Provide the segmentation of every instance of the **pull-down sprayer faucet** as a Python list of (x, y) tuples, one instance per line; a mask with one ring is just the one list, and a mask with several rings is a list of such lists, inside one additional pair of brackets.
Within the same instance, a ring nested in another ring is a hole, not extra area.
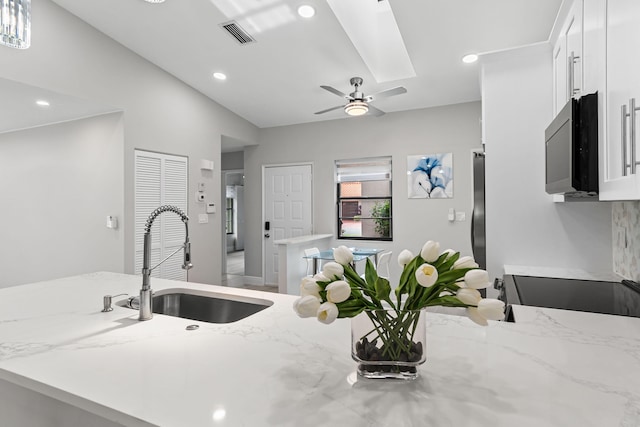
[[(152, 306), (152, 292), (150, 286), (150, 276), (151, 272), (180, 250), (184, 249), (183, 263), (182, 268), (188, 270), (193, 266), (190, 261), (190, 247), (187, 215), (178, 207), (169, 205), (165, 205), (156, 209), (151, 213), (146, 222), (145, 227), (143, 254), (143, 266), (142, 271), (143, 279), (139, 302), (139, 320), (149, 320), (153, 317)], [(182, 246), (159, 262), (156, 266), (149, 268), (150, 262), (151, 240), (151, 227), (157, 216), (167, 211), (177, 213), (185, 225), (185, 241)]]

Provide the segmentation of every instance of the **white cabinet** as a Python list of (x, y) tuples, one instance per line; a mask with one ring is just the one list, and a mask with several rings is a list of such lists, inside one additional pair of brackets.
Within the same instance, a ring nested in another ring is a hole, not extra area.
[(553, 105), (554, 117), (571, 97), (598, 92), (599, 162), (599, 200), (640, 200), (640, 135), (640, 79), (640, 0), (575, 0), (561, 9), (559, 25), (553, 40)]
[(558, 38), (553, 47), (553, 64), (554, 74), (553, 83), (554, 97), (553, 114), (557, 114), (572, 97), (581, 95), (583, 82), (583, 63), (582, 59), (583, 49), (583, 0), (574, 0), (568, 13), (563, 22)]
[(639, 130), (640, 102), (640, 30), (640, 0), (604, 0), (606, 17), (606, 128), (600, 162), (601, 167), (600, 200), (640, 200), (640, 143), (638, 135)]
[[(583, 0), (583, 37), (582, 62), (582, 94), (599, 93), (599, 111), (604, 112), (606, 107), (606, 0)], [(601, 120), (601, 135), (600, 140), (604, 140), (604, 135), (605, 123)], [(604, 120), (605, 116), (603, 113), (600, 117)]]

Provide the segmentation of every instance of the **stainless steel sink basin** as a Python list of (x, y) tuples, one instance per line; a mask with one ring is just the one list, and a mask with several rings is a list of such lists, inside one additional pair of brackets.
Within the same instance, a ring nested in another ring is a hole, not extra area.
[[(273, 305), (273, 301), (249, 297), (188, 289), (167, 289), (153, 294), (152, 301), (152, 309), (153, 313), (212, 323), (229, 323), (237, 321), (252, 315)], [(134, 302), (130, 308), (137, 308)]]

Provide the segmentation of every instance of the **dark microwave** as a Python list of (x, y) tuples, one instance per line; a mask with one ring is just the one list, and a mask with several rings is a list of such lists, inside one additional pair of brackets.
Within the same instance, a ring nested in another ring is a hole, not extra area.
[(598, 103), (597, 92), (575, 99), (571, 99), (561, 110), (545, 131), (545, 162), (546, 178), (545, 189), (548, 194), (565, 194), (589, 196), (597, 196), (598, 190)]

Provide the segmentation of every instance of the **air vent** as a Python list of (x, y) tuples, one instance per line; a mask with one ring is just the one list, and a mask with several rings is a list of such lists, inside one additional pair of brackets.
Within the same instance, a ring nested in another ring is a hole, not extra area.
[(234, 21), (231, 21), (220, 25), (224, 29), (232, 36), (241, 44), (255, 43), (255, 39)]

